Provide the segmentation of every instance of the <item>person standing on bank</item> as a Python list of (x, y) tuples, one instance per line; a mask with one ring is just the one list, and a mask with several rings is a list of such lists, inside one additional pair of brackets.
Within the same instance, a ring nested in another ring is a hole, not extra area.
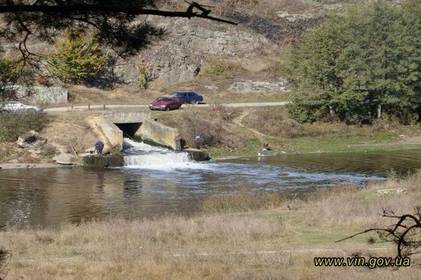
[(98, 140), (95, 144), (95, 150), (97, 155), (102, 155), (104, 147), (104, 143), (103, 142), (99, 140), (99, 142)]

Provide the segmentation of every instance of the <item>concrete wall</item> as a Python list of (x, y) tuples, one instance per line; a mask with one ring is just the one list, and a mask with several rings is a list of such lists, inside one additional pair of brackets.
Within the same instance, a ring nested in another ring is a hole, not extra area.
[(141, 123), (142, 123), (144, 119), (148, 119), (150, 114), (143, 112), (108, 112), (104, 114), (104, 117), (113, 123), (118, 124)]
[(177, 129), (166, 126), (157, 122), (153, 120), (145, 119), (142, 125), (135, 135), (141, 138), (145, 141), (149, 141), (163, 146), (168, 147), (174, 150), (180, 151), (182, 149), (181, 140), (179, 133)]
[(19, 101), (36, 105), (59, 104), (63, 104), (68, 102), (68, 94), (69, 96), (68, 90), (62, 87), (55, 87), (33, 86), (26, 86), (14, 85), (12, 86), (7, 86), (5, 91), (10, 91), (14, 93)]
[(95, 117), (87, 120), (87, 121), (95, 133), (98, 137), (104, 144), (104, 153), (116, 153), (121, 151), (123, 146), (123, 132), (113, 123), (106, 119), (102, 117)]

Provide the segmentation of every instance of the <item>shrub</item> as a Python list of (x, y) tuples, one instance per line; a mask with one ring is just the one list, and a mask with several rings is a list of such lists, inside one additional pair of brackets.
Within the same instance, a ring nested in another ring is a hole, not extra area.
[(210, 58), (208, 59), (207, 59), (204, 66), (203, 73), (210, 76), (230, 76), (234, 74), (234, 72), (237, 72), (241, 70), (241, 66), (237, 64), (231, 62), (225, 59), (221, 58)]
[(28, 84), (32, 83), (33, 77), (33, 71), (29, 67), (24, 65), (23, 62), (12, 59), (10, 56), (4, 56), (0, 58), (0, 101), (5, 100), (12, 99), (14, 94), (13, 92), (4, 90), (4, 86), (11, 84), (19, 83), (24, 84)]
[(194, 146), (196, 136), (200, 136), (202, 140), (201, 146), (206, 147), (224, 146), (230, 148), (234, 148), (236, 140), (235, 141), (235, 136), (226, 129), (225, 126), (227, 123), (218, 117), (215, 112), (211, 112), (207, 115), (193, 111), (190, 111), (183, 113), (182, 120), (183, 120), (179, 128), (183, 139), (186, 141), (188, 146)]
[(26, 113), (0, 113), (0, 142), (13, 142), (17, 140), (19, 136), (31, 130), (40, 131), (44, 128), (47, 123), (47, 118), (46, 114), (42, 113), (35, 113), (30, 112)]
[(77, 83), (86, 82), (97, 77), (98, 73), (105, 68), (107, 61), (107, 56), (102, 52), (96, 39), (82, 32), (67, 32), (64, 38), (56, 43), (55, 48), (55, 52), (49, 56), (47, 60), (49, 72), (54, 76), (67, 83)]
[(142, 62), (142, 63), (138, 65), (139, 73), (138, 83), (140, 88), (146, 89), (148, 85), (148, 84), (151, 80), (151, 68), (149, 64)]
[[(292, 50), (286, 68), (289, 78), (299, 92), (315, 92), (310, 98), (310, 103), (296, 100), (291, 107), (291, 116), (301, 122), (310, 122), (335, 116), (341, 120), (350, 123), (357, 123), (370, 122), (384, 113), (398, 117), (401, 121), (407, 123), (421, 119), (421, 97), (419, 93), (421, 89), (421, 50), (419, 40), (421, 36), (421, 2), (412, 0), (407, 0), (401, 7), (380, 1), (357, 7), (350, 8), (343, 14), (330, 17), (326, 22), (319, 27), (307, 33), (300, 44)], [(313, 101), (320, 102), (316, 105)]]
[(220, 104), (216, 104), (212, 105), (212, 112), (215, 118), (219, 119), (220, 121), (227, 122), (232, 122), (239, 114), (239, 110), (235, 108), (231, 107), (224, 106)]

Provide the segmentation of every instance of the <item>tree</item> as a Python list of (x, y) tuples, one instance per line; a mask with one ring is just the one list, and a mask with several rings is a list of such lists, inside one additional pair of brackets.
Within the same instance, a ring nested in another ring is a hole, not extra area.
[(380, 1), (361, 7), (354, 7), (348, 10), (342, 15), (335, 15), (328, 19), (324, 24), (305, 35), (300, 45), (293, 49), (287, 67), (290, 78), (300, 93), (306, 93), (294, 99), (290, 107), (293, 117), (300, 121), (311, 121), (335, 117), (343, 121), (355, 123), (370, 121), (385, 114), (398, 117), (403, 122), (419, 121), (421, 110), (421, 94), (420, 90), (421, 76), (421, 45), (420, 41), (421, 20), (419, 16), (421, 5), (418, 1), (407, 1), (401, 6), (395, 6)]
[(84, 82), (95, 77), (105, 66), (107, 62), (107, 57), (101, 50), (97, 41), (93, 38), (80, 31), (68, 31), (65, 37), (56, 43), (55, 52), (49, 56), (47, 60), (49, 72), (54, 76), (65, 82), (72, 83)]
[(211, 11), (196, 2), (191, 2), (185, 11), (172, 11), (160, 10), (154, 5), (153, 0), (128, 0), (124, 1), (114, 0), (0, 0), (0, 14), (4, 15), (6, 23), (0, 30), (0, 36), (13, 40), (20, 39), (19, 47), (24, 59), (35, 55), (26, 47), (26, 42), (31, 35), (43, 40), (52, 41), (56, 35), (70, 26), (84, 29), (89, 28), (95, 30), (98, 40), (102, 43), (106, 43), (119, 48), (122, 54), (136, 50), (144, 45), (145, 34), (153, 34), (156, 30), (143, 22), (135, 22), (137, 15), (154, 15), (167, 17), (202, 18), (226, 23), (235, 24), (232, 22), (211, 16)]

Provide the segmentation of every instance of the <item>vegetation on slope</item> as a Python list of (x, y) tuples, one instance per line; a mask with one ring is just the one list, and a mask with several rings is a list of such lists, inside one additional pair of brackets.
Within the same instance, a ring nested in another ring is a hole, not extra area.
[(291, 116), (301, 122), (338, 119), (350, 123), (370, 122), (385, 115), (398, 118), (403, 124), (421, 120), (421, 47), (420, 43), (421, 33), (421, 3), (409, 0), (398, 6), (380, 1), (347, 9), (344, 14), (334, 15), (320, 26), (305, 35), (300, 45), (292, 49), (287, 66), (289, 78), (300, 92), (289, 108)]
[(62, 40), (60, 40), (56, 43), (55, 52), (50, 55), (47, 60), (49, 72), (54, 76), (65, 82), (73, 84), (87, 81), (90, 79), (94, 79), (101, 70), (103, 70), (107, 62), (107, 57), (101, 50), (97, 41), (90, 34), (90, 36), (80, 31), (69, 31)]

